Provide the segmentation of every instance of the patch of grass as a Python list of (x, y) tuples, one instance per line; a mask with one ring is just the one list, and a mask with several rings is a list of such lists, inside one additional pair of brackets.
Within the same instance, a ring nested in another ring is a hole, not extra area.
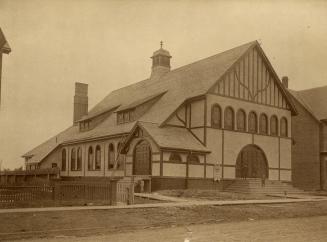
[(168, 196), (183, 198), (189, 198), (203, 200), (222, 200), (220, 201), (229, 200), (244, 200), (269, 199), (267, 198), (272, 199), (272, 198), (265, 195), (257, 194), (248, 194), (238, 193), (224, 192), (216, 190), (196, 190), (189, 189), (185, 190), (164, 190), (157, 192), (160, 194)]

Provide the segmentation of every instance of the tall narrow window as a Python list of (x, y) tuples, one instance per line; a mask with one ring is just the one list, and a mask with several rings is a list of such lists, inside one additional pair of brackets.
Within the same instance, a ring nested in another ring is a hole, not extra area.
[(238, 109), (237, 116), (237, 130), (241, 131), (245, 131), (246, 129), (246, 115), (244, 111), (240, 109), (239, 111)]
[(96, 145), (96, 150), (95, 165), (95, 170), (100, 170), (101, 168), (101, 149), (99, 145), (97, 147)]
[(211, 113), (211, 126), (214, 128), (221, 128), (221, 109), (219, 105), (217, 104), (216, 104), (212, 106)]
[(288, 123), (286, 118), (284, 116), (282, 119), (281, 117), (280, 124), (280, 135), (284, 137), (287, 137), (288, 135)]
[(122, 142), (119, 142), (117, 146), (117, 164), (116, 168), (118, 169), (122, 169), (123, 165), (124, 156), (121, 153), (122, 146)]
[(94, 159), (93, 148), (91, 147), (89, 147), (88, 152), (88, 170), (93, 170), (94, 168), (93, 169)]
[(225, 110), (224, 115), (224, 128), (228, 130), (234, 130), (234, 111), (231, 107), (227, 107)]
[(259, 130), (261, 134), (268, 134), (268, 119), (266, 114), (261, 114), (260, 117), (260, 125)]
[(112, 169), (114, 168), (115, 158), (115, 153), (114, 146), (113, 144), (109, 144), (108, 151), (108, 169)]
[(252, 111), (252, 112), (249, 113), (248, 122), (248, 131), (251, 133), (257, 133), (257, 117), (256, 113)]
[(62, 171), (66, 171), (66, 159), (67, 161), (66, 149), (63, 149), (62, 152), (62, 158), (61, 169)]
[(83, 169), (82, 168), (82, 151), (80, 147), (79, 147), (77, 151), (77, 165), (76, 169), (79, 170)]
[(273, 115), (275, 116), (272, 116), (270, 119), (270, 134), (274, 136), (278, 136), (278, 120), (277, 116)]
[(71, 151), (71, 169), (72, 171), (76, 169), (75, 164), (76, 166), (76, 152), (74, 147)]

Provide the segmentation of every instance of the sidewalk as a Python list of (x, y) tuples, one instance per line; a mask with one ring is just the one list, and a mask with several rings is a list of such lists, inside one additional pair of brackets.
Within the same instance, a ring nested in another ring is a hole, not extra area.
[(105, 210), (126, 209), (147, 208), (170, 207), (175, 207), (198, 206), (217, 206), (240, 205), (263, 204), (278, 204), (291, 203), (308, 202), (323, 201), (327, 201), (327, 197), (319, 197), (315, 196), (303, 198), (284, 198), (278, 199), (256, 200), (245, 200), (223, 201), (210, 201), (188, 200), (182, 199), (169, 197), (156, 194), (134, 194), (138, 196), (146, 197), (150, 199), (164, 200), (169, 202), (162, 203), (144, 204), (127, 205), (109, 206), (87, 206), (65, 207), (57, 207), (35, 208), (24, 208), (4, 209), (0, 209), (0, 214), (9, 213), (22, 213), (37, 212), (60, 211), (65, 211), (88, 210)]

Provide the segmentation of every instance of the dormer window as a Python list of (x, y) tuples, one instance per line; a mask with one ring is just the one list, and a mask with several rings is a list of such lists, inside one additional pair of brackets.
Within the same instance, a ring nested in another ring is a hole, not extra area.
[(92, 122), (90, 120), (86, 120), (81, 122), (80, 123), (79, 128), (80, 126), (80, 131), (88, 131), (90, 129), (91, 125), (90, 123)]
[(125, 110), (117, 113), (117, 123), (120, 124), (131, 122), (133, 122), (135, 120), (134, 109), (128, 109), (130, 110)]

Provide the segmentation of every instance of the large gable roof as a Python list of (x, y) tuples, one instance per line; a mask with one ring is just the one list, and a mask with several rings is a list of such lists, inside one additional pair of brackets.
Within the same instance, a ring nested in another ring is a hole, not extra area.
[(327, 119), (327, 105), (326, 107), (327, 99), (327, 86), (321, 86), (323, 87), (311, 88), (313, 89), (302, 90), (298, 91), (290, 90), (290, 92), (306, 109), (309, 112), (319, 121)]
[(250, 48), (258, 43), (254, 41), (221, 53), (179, 68), (171, 71), (164, 75), (159, 79), (147, 79), (112, 92), (107, 96), (89, 112), (89, 115), (100, 112), (115, 106), (127, 106), (144, 98), (160, 92), (166, 92), (143, 117), (140, 118), (141, 121), (156, 123), (160, 124), (164, 122), (173, 111), (188, 98), (200, 95), (205, 94), (208, 90), (234, 63)]

